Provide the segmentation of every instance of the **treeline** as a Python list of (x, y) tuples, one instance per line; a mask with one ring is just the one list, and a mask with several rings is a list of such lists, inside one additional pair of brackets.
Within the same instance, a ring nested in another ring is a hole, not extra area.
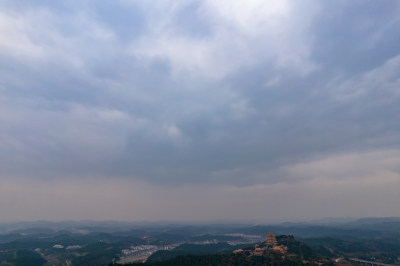
[(239, 245), (233, 246), (226, 243), (219, 243), (217, 244), (206, 244), (202, 245), (196, 244), (184, 244), (179, 246), (172, 250), (160, 250), (151, 255), (147, 260), (148, 264), (149, 263), (160, 261), (164, 261), (178, 256), (187, 255), (206, 255), (215, 254), (228, 253), (232, 253), (232, 251), (236, 249), (241, 248), (248, 246), (249, 245)]
[(29, 250), (16, 250), (18, 251), (14, 251), (2, 252), (0, 254), (0, 265), (27, 266), (25, 265), (36, 266), (40, 266), (44, 265), (47, 261), (44, 259), (37, 253), (33, 251)]
[(207, 265), (211, 266), (215, 265), (222, 266), (249, 266), (247, 265), (262, 266), (273, 265), (292, 266), (305, 265), (302, 260), (298, 259), (283, 259), (276, 257), (274, 258), (262, 256), (258, 257), (254, 256), (248, 256), (229, 254), (217, 254), (213, 255), (205, 255), (201, 256), (189, 255), (180, 256), (164, 261), (149, 263), (141, 263), (123, 264), (126, 266), (136, 266), (140, 265), (145, 266), (172, 266), (183, 265), (202, 266)]

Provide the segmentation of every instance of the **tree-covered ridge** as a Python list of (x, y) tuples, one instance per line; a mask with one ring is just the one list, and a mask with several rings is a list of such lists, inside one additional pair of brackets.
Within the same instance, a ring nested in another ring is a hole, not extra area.
[(184, 244), (179, 246), (172, 250), (160, 250), (151, 255), (147, 260), (148, 263), (160, 261), (164, 261), (178, 256), (185, 255), (202, 255), (217, 254), (230, 253), (234, 250), (238, 248), (242, 248), (248, 245), (237, 245), (233, 246), (226, 243), (218, 243), (216, 244), (205, 244), (201, 245), (197, 244)]
[(192, 255), (187, 255), (179, 256), (169, 260), (159, 262), (136, 264), (137, 263), (127, 264), (124, 265), (128, 266), (144, 265), (163, 266), (168, 266), (187, 265), (200, 266), (209, 265), (228, 266), (233, 265), (238, 266), (253, 265), (257, 266), (276, 265), (306, 265), (301, 260), (292, 258), (283, 260), (279, 258), (275, 258), (250, 256), (230, 254), (214, 254), (212, 255), (204, 255), (200, 256)]
[[(278, 244), (286, 246), (288, 251), (284, 256), (280, 253), (266, 247), (266, 243), (260, 243), (255, 246), (242, 247), (243, 252), (234, 253), (232, 252), (226, 253), (227, 244), (213, 245), (183, 245), (178, 247), (176, 251), (162, 251), (157, 255), (150, 257), (146, 263), (140, 264), (124, 264), (127, 265), (152, 265), (156, 266), (183, 265), (261, 265), (311, 265), (318, 263), (330, 264), (330, 261), (319, 255), (303, 242), (297, 241), (293, 236), (285, 235), (276, 237)], [(260, 256), (255, 256), (253, 252), (256, 247), (265, 247), (265, 252)], [(161, 261), (162, 258), (167, 258), (178, 253), (176, 257)], [(208, 251), (208, 254), (198, 255)], [(187, 253), (185, 254), (178, 254), (180, 253)]]
[(2, 252), (0, 254), (0, 259), (1, 265), (25, 266), (27, 265), (34, 266), (41, 266), (45, 264), (46, 260), (40, 255), (36, 252), (29, 250), (18, 250), (14, 251)]

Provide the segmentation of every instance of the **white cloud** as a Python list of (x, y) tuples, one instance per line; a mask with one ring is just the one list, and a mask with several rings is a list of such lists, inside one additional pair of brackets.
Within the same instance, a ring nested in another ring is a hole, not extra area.
[(175, 137), (179, 137), (181, 134), (181, 132), (179, 128), (174, 125), (168, 125), (170, 126), (165, 126), (165, 129), (167, 133), (169, 136), (174, 138)]
[(250, 35), (258, 35), (260, 32), (260, 27), (268, 27), (268, 20), (274, 27), (283, 27), (278, 22), (280, 18), (286, 18), (291, 16), (291, 5), (290, 1), (272, 1), (252, 0), (246, 1), (242, 0), (234, 1), (216, 1), (206, 0), (203, 7), (217, 19), (223, 21), (227, 21), (227, 24), (233, 24), (234, 27), (239, 28)]
[[(32, 16), (31, 14), (26, 14), (26, 16), (21, 16), (14, 14), (8, 14), (0, 11), (0, 52), (4, 55), (11, 55), (19, 57), (36, 58), (41, 58), (45, 56), (46, 50), (39, 44), (34, 42), (28, 32), (32, 30), (32, 22), (34, 21), (29, 21)], [(46, 16), (45, 12), (39, 12), (41, 15)]]
[[(166, 58), (171, 61), (173, 68), (173, 73), (176, 78), (182, 75), (191, 75), (212, 78), (220, 78), (241, 68), (257, 64), (261, 60), (267, 60), (279, 70), (291, 70), (293, 75), (305, 76), (315, 70), (316, 66), (309, 58), (311, 39), (307, 32), (312, 18), (317, 8), (315, 5), (308, 9), (297, 10), (290, 1), (206, 1), (201, 3), (196, 13), (204, 20), (208, 21), (207, 25), (210, 29), (210, 34), (200, 38), (182, 35), (174, 29), (180, 26), (173, 23), (172, 18), (177, 15), (176, 12), (184, 6), (176, 3), (173, 8), (157, 12), (157, 17), (150, 16), (151, 30), (144, 36), (138, 44), (135, 40), (130, 50), (133, 55), (137, 56)], [(308, 16), (302, 16), (299, 20), (296, 12), (306, 12)], [(158, 11), (156, 4), (154, 9)]]

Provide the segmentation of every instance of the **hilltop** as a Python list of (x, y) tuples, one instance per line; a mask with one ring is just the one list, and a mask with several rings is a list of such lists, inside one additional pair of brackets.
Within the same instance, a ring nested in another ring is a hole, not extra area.
[[(231, 251), (234, 247), (229, 248), (227, 245), (183, 245), (171, 251), (158, 251), (150, 257), (147, 263), (137, 264), (123, 264), (126, 265), (151, 265), (158, 266), (181, 265), (273, 265), (311, 265), (319, 263), (326, 265), (332, 264), (331, 261), (317, 254), (314, 250), (304, 243), (295, 239), (292, 235), (281, 235), (276, 237), (271, 233), (269, 233), (266, 241), (254, 245), (236, 249)], [(208, 254), (203, 254), (208, 251)], [(175, 254), (177, 256), (172, 258)]]

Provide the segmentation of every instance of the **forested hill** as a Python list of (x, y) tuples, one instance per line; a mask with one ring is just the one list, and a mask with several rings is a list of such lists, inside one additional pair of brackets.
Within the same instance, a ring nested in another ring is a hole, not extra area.
[[(268, 252), (261, 256), (252, 256), (245, 253), (237, 254), (233, 254), (232, 251), (235, 247), (229, 247), (229, 245), (183, 245), (171, 251), (159, 251), (152, 255), (146, 263), (138, 264), (126, 264), (129, 265), (153, 265), (157, 266), (182, 265), (267, 265), (307, 265), (309, 262), (312, 263), (322, 262), (328, 265), (330, 261), (319, 255), (304, 243), (296, 240), (293, 236), (278, 236), (277, 239), (280, 245), (284, 245), (288, 247), (288, 253), (284, 256), (275, 252)], [(255, 246), (248, 246), (241, 248), (246, 249), (253, 249)]]
[(143, 265), (162, 266), (173, 266), (184, 265), (201, 266), (208, 265), (229, 266), (233, 265), (238, 266), (253, 265), (257, 266), (276, 265), (306, 265), (301, 260), (297, 259), (287, 259), (283, 260), (279, 258), (259, 257), (253, 256), (249, 257), (241, 255), (227, 254), (215, 254), (213, 255), (204, 255), (200, 256), (190, 255), (179, 256), (169, 260), (159, 262), (138, 264), (124, 264), (131, 266)]

